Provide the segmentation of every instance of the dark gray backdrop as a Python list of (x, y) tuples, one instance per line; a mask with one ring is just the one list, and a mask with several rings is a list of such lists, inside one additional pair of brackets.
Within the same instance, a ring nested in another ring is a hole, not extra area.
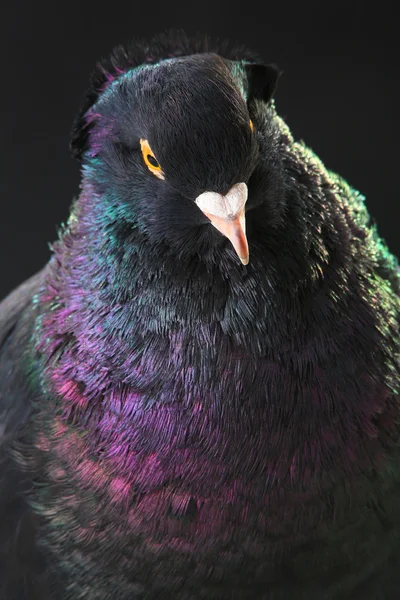
[(367, 203), (392, 251), (400, 256), (400, 243), (397, 233), (399, 170), (399, 127), (398, 110), (399, 94), (397, 21), (391, 9), (381, 2), (368, 8), (366, 2), (327, 3), (323, 2), (197, 2), (123, 2), (116, 0), (107, 2), (56, 3), (36, 2), (7, 2), (2, 9), (0, 116), (1, 120), (0, 297), (41, 267), (49, 258), (48, 243), (56, 238), (56, 226), (66, 219), (69, 205), (79, 186), (79, 164), (69, 157), (68, 147), (70, 126), (84, 92), (88, 77), (98, 58), (109, 53), (112, 47), (136, 35), (145, 36), (170, 27), (184, 27), (188, 32), (201, 31), (242, 42), (259, 52), (267, 62), (276, 62), (284, 72), (276, 98), (278, 110), (288, 123), (296, 137), (304, 139), (316, 152), (328, 167), (339, 172), (367, 197)]

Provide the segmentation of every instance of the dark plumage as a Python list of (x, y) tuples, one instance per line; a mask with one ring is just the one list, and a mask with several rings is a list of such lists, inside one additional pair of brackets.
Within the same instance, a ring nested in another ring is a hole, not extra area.
[(398, 598), (400, 509), (399, 433), (399, 266), (372, 224), (362, 196), (329, 171), (305, 145), (295, 142), (271, 100), (280, 71), (245, 50), (172, 31), (150, 41), (117, 48), (109, 60), (99, 63), (72, 132), (71, 150), (82, 162), (82, 188), (47, 266), (0, 305), (0, 598), (6, 600), (128, 600), (141, 599), (362, 600)]

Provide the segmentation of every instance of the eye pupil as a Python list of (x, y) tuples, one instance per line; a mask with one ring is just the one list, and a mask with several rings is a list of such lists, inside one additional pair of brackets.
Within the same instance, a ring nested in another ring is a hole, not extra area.
[(150, 164), (154, 167), (159, 167), (159, 164), (155, 158), (155, 157), (149, 154), (147, 154), (147, 159)]

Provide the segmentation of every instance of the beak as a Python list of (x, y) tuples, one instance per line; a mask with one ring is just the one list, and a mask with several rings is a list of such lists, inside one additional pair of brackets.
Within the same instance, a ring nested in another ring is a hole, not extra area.
[(222, 195), (215, 192), (205, 192), (199, 195), (196, 199), (196, 204), (209, 219), (214, 227), (230, 240), (243, 265), (247, 265), (249, 261), (249, 252), (247, 240), (245, 232), (245, 204), (247, 200), (248, 190), (246, 183), (237, 183), (229, 190), (226, 195)]

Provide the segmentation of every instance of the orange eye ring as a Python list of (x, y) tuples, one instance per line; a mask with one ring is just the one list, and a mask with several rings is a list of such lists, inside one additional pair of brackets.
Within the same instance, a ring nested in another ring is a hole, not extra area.
[(249, 121), (249, 125), (252, 133), (254, 133), (254, 125), (251, 119)]
[(153, 152), (147, 140), (145, 139), (140, 139), (140, 143), (143, 160), (147, 167), (154, 175), (160, 179), (165, 179), (162, 169)]

